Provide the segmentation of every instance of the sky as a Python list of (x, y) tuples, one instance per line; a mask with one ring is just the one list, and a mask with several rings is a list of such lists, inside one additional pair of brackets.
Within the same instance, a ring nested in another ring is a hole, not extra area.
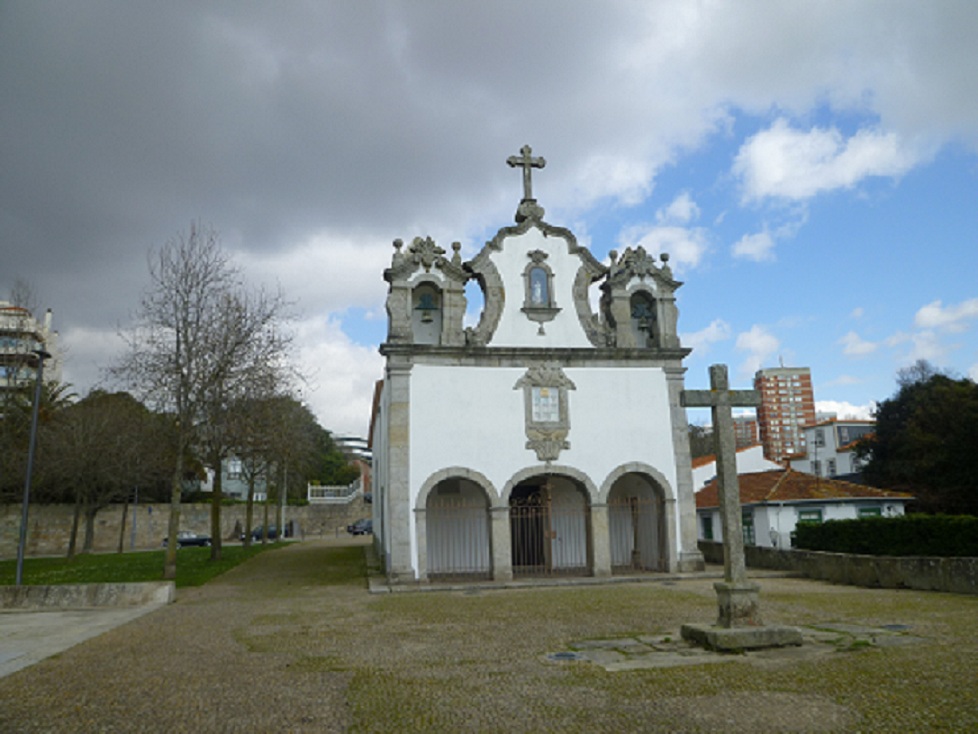
[(733, 387), (748, 387), (759, 367), (810, 367), (818, 410), (868, 418), (874, 404), (894, 394), (896, 372), (920, 358), (962, 377), (978, 378), (978, 8), (972, 0), (793, 2), (430, 0), (416, 2), (0, 0), (0, 300), (19, 278), (31, 284), (41, 309), (50, 308), (65, 351), (63, 378), (80, 395), (106, 382), (148, 283), (148, 254), (199, 222), (214, 229), (251, 284), (280, 289), (294, 303), (295, 360), (307, 377), (299, 393), (325, 427), (339, 434), (367, 435), (372, 384), (384, 374), (378, 347), (386, 335), (384, 268), (390, 265), (392, 240), (431, 235), (443, 248), (458, 240), (467, 260), (512, 219), (522, 193), (521, 174), (504, 163), (526, 143), (548, 163), (533, 176), (533, 192), (552, 225), (569, 227), (600, 261), (629, 245), (667, 253), (681, 287), (677, 294), (689, 389), (707, 387), (709, 364), (728, 363)]

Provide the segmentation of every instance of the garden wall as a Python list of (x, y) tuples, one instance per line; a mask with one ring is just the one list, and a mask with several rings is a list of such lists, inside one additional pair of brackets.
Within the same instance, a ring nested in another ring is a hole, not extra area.
[[(799, 550), (783, 550), (754, 546), (744, 546), (747, 567), (785, 571), (814, 579), (865, 587), (900, 588), (968, 594), (978, 594), (978, 558), (970, 557), (957, 558), (874, 556)], [(723, 564), (723, 544), (718, 542), (699, 541), (699, 547), (708, 563)]]
[[(124, 550), (159, 548), (167, 532), (169, 517), (169, 503), (130, 506), (122, 528), (123, 505), (113, 505), (99, 511), (95, 523), (94, 551), (117, 551), (121, 532)], [(26, 547), (26, 556), (66, 554), (69, 543), (74, 507), (70, 505), (30, 505), (29, 510), (28, 533)], [(301, 536), (306, 537), (334, 536), (345, 533), (346, 525), (359, 518), (371, 516), (371, 505), (364, 503), (361, 496), (346, 505), (323, 505), (289, 506), (285, 508), (285, 522), (297, 522)], [(16, 558), (21, 522), (21, 508), (19, 504), (0, 505), (0, 559)], [(181, 529), (210, 535), (210, 503), (188, 503), (181, 505)], [(235, 529), (244, 529), (246, 505), (237, 503), (222, 506), (222, 538), (237, 540)], [(264, 517), (264, 506), (255, 504), (252, 526), (262, 525)], [(84, 519), (79, 526), (76, 549), (80, 550), (84, 539)], [(276, 525), (277, 507), (269, 506), (269, 525)], [(132, 531), (135, 520), (135, 538)]]

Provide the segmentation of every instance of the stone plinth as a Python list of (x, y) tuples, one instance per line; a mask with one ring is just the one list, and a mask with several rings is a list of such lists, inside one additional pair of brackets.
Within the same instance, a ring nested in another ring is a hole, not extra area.
[(799, 646), (803, 643), (800, 630), (794, 627), (778, 626), (740, 627), (733, 628), (696, 624), (684, 624), (681, 629), (681, 635), (684, 640), (712, 650), (731, 652), (774, 647)]
[(764, 626), (760, 618), (759, 607), (759, 585), (748, 581), (735, 582), (718, 582), (714, 584), (718, 602), (718, 622), (714, 625), (684, 624), (681, 629), (681, 635), (684, 640), (717, 651), (736, 651), (796, 645), (802, 645), (801, 631), (796, 628), (784, 626)]
[(760, 588), (758, 584), (746, 581), (740, 582), (718, 582), (713, 585), (717, 593), (718, 611), (718, 617), (717, 626), (726, 628), (747, 627), (757, 627), (762, 625), (759, 609), (759, 594)]

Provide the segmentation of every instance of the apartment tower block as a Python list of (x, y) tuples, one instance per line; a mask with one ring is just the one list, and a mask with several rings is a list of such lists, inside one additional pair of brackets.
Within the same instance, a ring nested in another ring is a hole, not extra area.
[(760, 370), (755, 374), (754, 387), (761, 395), (761, 404), (757, 409), (757, 419), (764, 456), (770, 460), (781, 463), (790, 456), (805, 453), (806, 449), (802, 427), (816, 423), (815, 407), (810, 368), (790, 368), (780, 367)]

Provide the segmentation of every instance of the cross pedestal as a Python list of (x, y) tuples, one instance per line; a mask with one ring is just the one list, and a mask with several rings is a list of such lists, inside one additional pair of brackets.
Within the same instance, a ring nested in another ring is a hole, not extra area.
[(735, 650), (801, 644), (801, 634), (795, 627), (764, 627), (759, 613), (759, 586), (747, 579), (736, 457), (735, 435), (731, 407), (757, 407), (760, 403), (760, 396), (755, 390), (730, 390), (726, 365), (712, 365), (710, 369), (710, 390), (687, 390), (682, 393), (682, 406), (687, 407), (711, 407), (717, 469), (724, 558), (724, 581), (715, 584), (718, 606), (718, 617), (716, 625), (685, 624), (682, 628), (682, 638), (714, 649)]

